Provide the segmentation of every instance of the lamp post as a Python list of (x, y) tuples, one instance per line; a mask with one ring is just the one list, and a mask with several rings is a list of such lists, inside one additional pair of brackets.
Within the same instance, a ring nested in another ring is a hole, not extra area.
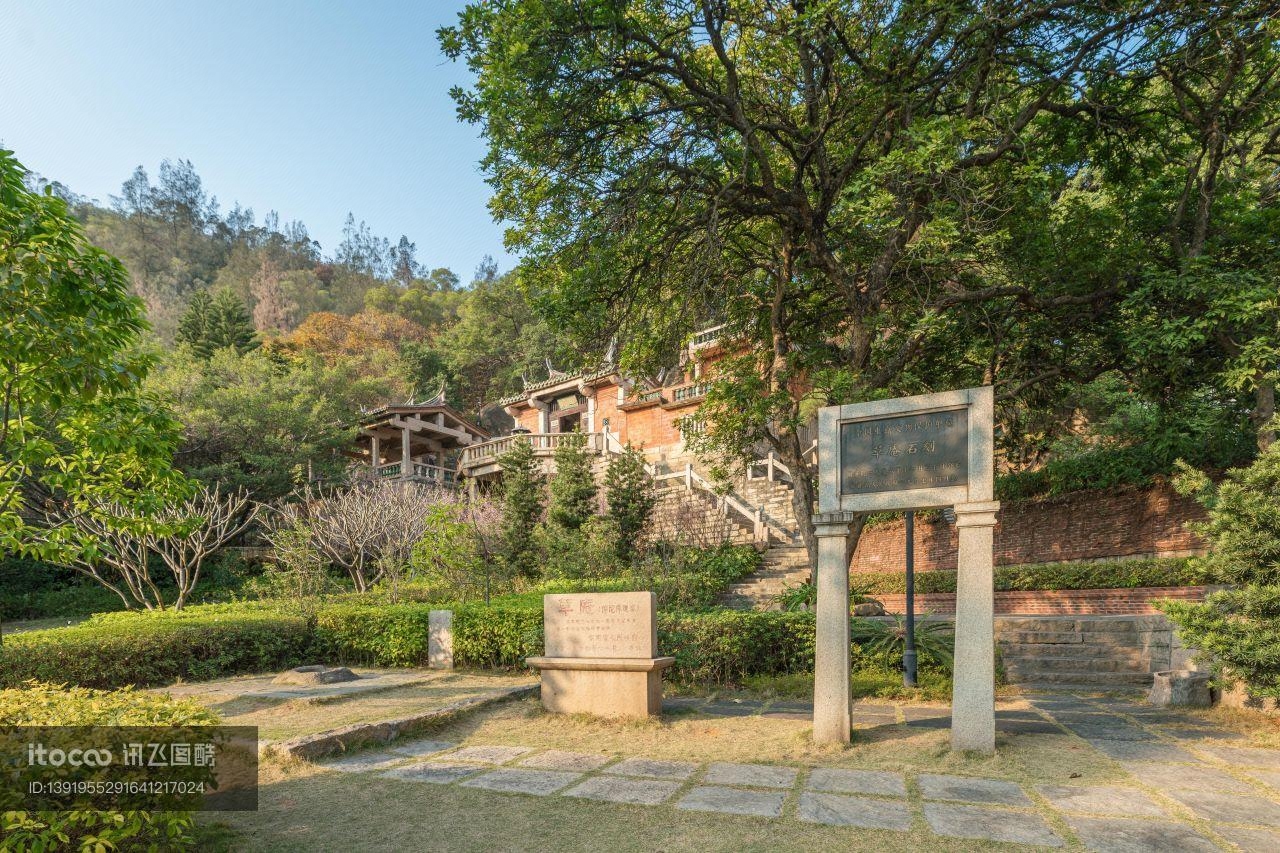
[(903, 661), (903, 675), (904, 687), (917, 687), (917, 656), (914, 633), (915, 628), (914, 609), (914, 511), (906, 511), (905, 516), (905, 536), (906, 580), (905, 631)]

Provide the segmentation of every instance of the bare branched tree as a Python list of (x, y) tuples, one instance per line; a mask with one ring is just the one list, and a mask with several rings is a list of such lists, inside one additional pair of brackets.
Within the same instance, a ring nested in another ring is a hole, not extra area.
[(211, 489), (202, 485), (194, 495), (182, 503), (165, 509), (155, 517), (156, 525), (145, 537), (143, 546), (159, 556), (174, 577), (177, 588), (176, 609), (181, 610), (197, 582), (204, 560), (248, 527), (258, 515), (259, 507), (251, 501), (248, 492), (242, 489), (223, 495), (218, 485)]
[(268, 523), (268, 538), (280, 535), (283, 530), (306, 530), (317, 550), (349, 574), (357, 592), (365, 592), (385, 577), (395, 582), (409, 564), (414, 546), (426, 533), (428, 512), (438, 504), (459, 501), (455, 493), (432, 486), (395, 480), (361, 479), (342, 490), (326, 494), (310, 489), (303, 492), (298, 501), (278, 507)]
[(83, 511), (60, 509), (45, 515), (49, 528), (69, 527), (93, 545), (76, 551), (74, 558), (64, 565), (93, 580), (119, 596), (127, 609), (141, 607), (148, 610), (163, 609), (165, 605), (162, 594), (149, 572), (148, 558), (149, 553), (142, 530), (143, 522), (136, 513), (119, 504), (103, 502)]

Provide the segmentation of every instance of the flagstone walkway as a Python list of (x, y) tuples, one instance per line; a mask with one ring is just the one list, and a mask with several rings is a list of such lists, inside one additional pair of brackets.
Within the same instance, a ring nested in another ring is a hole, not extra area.
[[(496, 745), (459, 745), (426, 739), (327, 762), (326, 767), (428, 784), (462, 786), (510, 794), (557, 796), (852, 827), (909, 831), (917, 817), (937, 836), (999, 841), (1046, 847), (1070, 845), (1101, 853), (1181, 853), (1185, 851), (1280, 851), (1280, 751), (1227, 745), (1239, 736), (1186, 716), (1119, 699), (1058, 694), (1032, 697), (1033, 711), (1000, 712), (998, 726), (1002, 731), (1073, 733), (1121, 765), (1131, 777), (1113, 785), (1040, 785), (1030, 789), (1008, 780), (935, 774), (730, 763), (700, 763)], [(860, 705), (854, 717), (857, 727), (896, 726), (939, 728), (950, 725), (945, 707)], [(678, 699), (666, 711), (797, 717), (810, 713), (805, 703), (720, 703)]]

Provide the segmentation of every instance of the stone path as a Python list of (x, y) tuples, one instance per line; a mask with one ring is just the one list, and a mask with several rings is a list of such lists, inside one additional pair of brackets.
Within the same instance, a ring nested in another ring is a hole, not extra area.
[[(422, 740), (328, 762), (325, 766), (348, 772), (373, 772), (389, 778), (515, 794), (572, 797), (608, 802), (859, 828), (931, 832), (942, 837), (998, 841), (1045, 847), (1077, 846), (1100, 853), (1173, 853), (1228, 850), (1280, 852), (1280, 751), (1228, 745), (1233, 736), (1193, 718), (1118, 699), (1050, 695), (1031, 698), (1036, 710), (1002, 713), (1005, 730), (1072, 732), (1121, 765), (1131, 778), (1109, 785), (1042, 785), (1032, 788), (1007, 780), (937, 774), (717, 762), (703, 763), (537, 749), (523, 746), (467, 745)], [(946, 709), (915, 706), (858, 706), (860, 725), (949, 726)], [(733, 714), (804, 713), (798, 702), (783, 709), (767, 704), (734, 703)]]

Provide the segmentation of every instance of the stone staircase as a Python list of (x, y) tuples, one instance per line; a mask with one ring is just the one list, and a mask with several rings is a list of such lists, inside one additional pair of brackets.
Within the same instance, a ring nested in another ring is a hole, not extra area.
[(1058, 617), (996, 617), (997, 644), (1008, 681), (1025, 686), (1046, 688), (1137, 689), (1151, 685), (1153, 672), (1170, 667), (1174, 649), (1168, 622), (1161, 616), (1062, 616)]
[(807, 551), (802, 544), (780, 544), (770, 547), (764, 554), (761, 569), (740, 582), (730, 585), (721, 595), (718, 601), (721, 605), (735, 609), (779, 610), (774, 598), (789, 586), (796, 586), (809, 580), (811, 572)]

